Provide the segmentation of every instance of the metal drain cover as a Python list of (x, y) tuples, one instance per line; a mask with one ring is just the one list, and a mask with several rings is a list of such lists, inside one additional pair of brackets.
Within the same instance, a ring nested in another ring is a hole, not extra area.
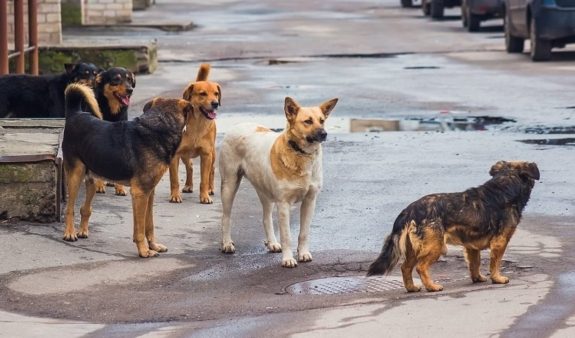
[[(402, 278), (392, 276), (378, 277), (351, 276), (353, 277), (334, 277), (311, 280), (290, 285), (286, 289), (287, 293), (295, 295), (330, 295), (339, 294), (362, 293), (372, 293), (403, 289), (403, 283)], [(414, 279), (415, 284), (421, 282), (418, 280)]]

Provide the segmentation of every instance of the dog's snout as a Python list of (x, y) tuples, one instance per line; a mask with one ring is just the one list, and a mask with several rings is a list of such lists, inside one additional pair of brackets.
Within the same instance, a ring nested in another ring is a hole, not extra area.
[(212, 100), (211, 105), (213, 109), (217, 109), (219, 106), (219, 102), (217, 101), (213, 101)]
[(316, 138), (320, 141), (322, 142), (326, 140), (327, 136), (327, 131), (326, 133), (325, 129), (321, 129), (317, 131)]
[(127, 86), (126, 91), (128, 94), (129, 95), (131, 95), (133, 93), (133, 89), (132, 87), (128, 87)]

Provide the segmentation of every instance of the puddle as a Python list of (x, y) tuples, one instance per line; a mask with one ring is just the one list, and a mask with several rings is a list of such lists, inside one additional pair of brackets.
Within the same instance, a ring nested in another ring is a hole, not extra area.
[(561, 138), (559, 139), (542, 139), (522, 140), (518, 141), (524, 143), (529, 144), (543, 145), (564, 146), (575, 146), (575, 138)]
[(524, 129), (525, 133), (532, 134), (575, 134), (575, 126), (558, 126), (554, 127), (542, 126), (536, 126), (532, 127), (528, 127)]
[(442, 112), (434, 117), (409, 117), (401, 119), (350, 119), (350, 132), (374, 132), (397, 131), (474, 131), (487, 130), (490, 125), (497, 125), (509, 122), (515, 122), (514, 120), (501, 117), (487, 116), (466, 116), (449, 112)]

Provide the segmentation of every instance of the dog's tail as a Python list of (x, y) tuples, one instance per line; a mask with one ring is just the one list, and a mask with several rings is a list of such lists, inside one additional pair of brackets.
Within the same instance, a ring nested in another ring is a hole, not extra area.
[(209, 74), (210, 70), (210, 65), (208, 64), (201, 64), (197, 75), (196, 82), (199, 81), (207, 81), (208, 79)]
[(381, 252), (377, 259), (371, 264), (367, 272), (367, 276), (388, 274), (394, 268), (405, 253), (405, 243), (408, 230), (413, 221), (407, 222), (406, 217), (402, 214), (395, 220), (392, 232), (386, 239)]
[(103, 120), (103, 116), (99, 108), (99, 106), (95, 97), (93, 90), (87, 86), (79, 83), (75, 83), (68, 85), (65, 91), (65, 114), (66, 118), (68, 118), (79, 113), (83, 111), (83, 104), (87, 105), (87, 110), (97, 117)]

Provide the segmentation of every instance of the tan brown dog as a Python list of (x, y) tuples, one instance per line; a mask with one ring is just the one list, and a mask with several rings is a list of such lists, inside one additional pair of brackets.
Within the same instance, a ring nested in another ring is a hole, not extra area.
[[(282, 252), (282, 267), (292, 268), (297, 266), (297, 261), (307, 262), (313, 260), (309, 248), (309, 230), (315, 207), (317, 197), (320, 191), (323, 179), (322, 168), (322, 150), (321, 143), (326, 140), (327, 134), (324, 124), (338, 101), (337, 97), (318, 106), (310, 107), (302, 107), (292, 98), (286, 97), (284, 105), (287, 127), (282, 133), (277, 133), (265, 127), (255, 124), (247, 123), (236, 126), (233, 130), (227, 133), (221, 145), (219, 165), (221, 180), (221, 196), (223, 209), (222, 220), (222, 252), (227, 253), (235, 253), (235, 246), (231, 237), (231, 224), (230, 219), (233, 202), (242, 178), (246, 177), (255, 189), (263, 208), (263, 223), (266, 236), (265, 244), (270, 252)], [(301, 202), (300, 217), (300, 230), (298, 238), (297, 260), (293, 257), (291, 249), (290, 220), (290, 209), (292, 205)], [(281, 245), (277, 241), (273, 230), (272, 211), (277, 205)]]
[[(145, 113), (131, 121), (108, 122), (102, 120), (102, 116), (91, 89), (81, 84), (71, 84), (66, 90), (65, 98), (66, 106), (66, 121), (62, 143), (63, 161), (69, 195), (66, 208), (64, 240), (71, 241), (88, 237), (88, 223), (92, 210), (91, 204), (96, 192), (95, 177), (101, 178), (131, 186), (133, 214), (133, 240), (141, 257), (151, 257), (167, 251), (167, 247), (157, 242), (154, 234), (153, 203), (155, 187), (165, 173), (180, 143), (184, 127), (193, 108), (188, 101), (180, 99), (154, 99), (153, 104), (148, 102), (144, 108)], [(80, 210), (81, 218), (79, 232), (74, 224), (74, 207), (80, 185), (85, 178), (86, 188), (85, 202)], [(91, 113), (82, 112), (82, 104), (87, 104)]]
[(443, 290), (443, 286), (434, 282), (429, 273), (429, 268), (439, 257), (447, 252), (446, 243), (463, 246), (471, 278), (474, 283), (488, 280), (480, 272), (480, 250), (490, 249), (490, 277), (493, 283), (502, 284), (508, 283), (509, 279), (500, 272), (501, 261), (508, 243), (521, 219), (522, 212), (528, 201), (535, 181), (540, 179), (539, 169), (535, 163), (520, 161), (499, 161), (491, 167), (490, 174), (492, 178), (483, 185), (458, 193), (444, 193), (427, 195), (412, 203), (399, 214), (394, 223), (392, 232), (386, 239), (381, 253), (369, 268), (368, 275), (388, 274), (403, 256), (405, 260), (401, 267), (405, 289), (409, 292), (420, 292), (420, 287), (415, 285), (412, 278), (412, 269), (416, 269), (425, 288), (431, 292)]
[(182, 203), (182, 198), (179, 186), (178, 168), (180, 158), (186, 167), (186, 181), (182, 192), (187, 193), (193, 192), (193, 177), (192, 158), (200, 156), (201, 164), (200, 199), (201, 204), (211, 204), (214, 200), (209, 196), (214, 194), (214, 179), (216, 150), (215, 146), (216, 132), (216, 112), (221, 103), (221, 89), (218, 83), (207, 81), (210, 69), (210, 64), (201, 64), (196, 80), (188, 85), (183, 94), (183, 98), (191, 103), (193, 107), (193, 114), (188, 120), (187, 131), (183, 136), (180, 146), (170, 165), (170, 186), (171, 190), (170, 203)]

